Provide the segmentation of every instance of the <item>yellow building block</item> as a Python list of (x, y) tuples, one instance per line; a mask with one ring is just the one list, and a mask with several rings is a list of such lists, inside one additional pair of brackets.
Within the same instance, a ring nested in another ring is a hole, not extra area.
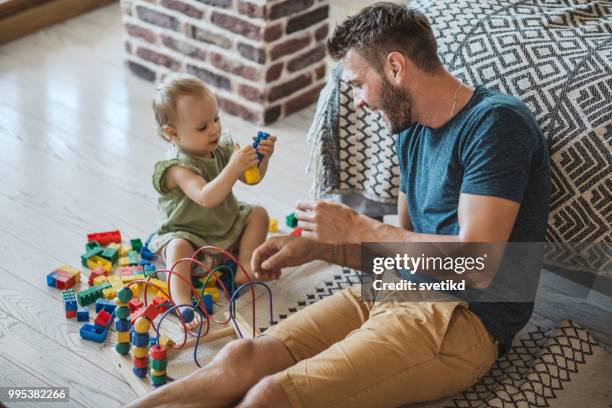
[(269, 233), (276, 233), (278, 230), (278, 219), (271, 217), (269, 221), (268, 230)]
[(132, 275), (124, 276), (120, 277), (120, 278), (124, 285), (125, 284), (138, 280), (140, 280), (145, 279), (145, 278), (144, 274), (135, 274), (137, 275)]
[(119, 343), (129, 343), (130, 341), (130, 333), (129, 331), (127, 332), (116, 332), (116, 341)]
[(205, 288), (204, 290), (204, 294), (208, 294), (212, 296), (213, 300), (214, 303), (218, 302), (219, 298), (219, 291), (216, 287), (214, 288)]
[(119, 266), (123, 267), (124, 266), (129, 266), (130, 262), (129, 258), (124, 256), (125, 257), (120, 257), (118, 261)]
[(164, 335), (161, 335), (159, 339), (159, 344), (167, 348), (171, 348), (175, 346), (176, 344), (173, 340)]
[(74, 276), (75, 280), (75, 284), (80, 282), (80, 276), (81, 272), (80, 270), (73, 267), (65, 264), (56, 269), (61, 271), (66, 272)]
[(166, 375), (166, 370), (156, 370), (151, 368), (150, 370), (150, 374), (154, 376), (159, 376)]
[(121, 248), (121, 244), (117, 243), (118, 242), (113, 242), (106, 246), (114, 249), (116, 249), (118, 252)]
[(102, 290), (103, 299), (112, 300), (116, 297), (116, 291), (115, 289), (111, 287), (112, 288), (107, 288)]
[(131, 285), (130, 287), (131, 291), (132, 289), (133, 297), (139, 297), (140, 295), (141, 288), (141, 284), (134, 284), (136, 285)]
[(127, 257), (128, 251), (129, 253), (132, 249), (132, 247), (131, 246), (127, 246), (121, 245), (121, 246), (119, 249), (119, 256), (123, 257)]
[(98, 268), (96, 267), (101, 267), (105, 269), (109, 274), (112, 270), (112, 263), (109, 261), (99, 256), (94, 256), (87, 260), (87, 264), (88, 268), (93, 269), (91, 270)]
[(108, 282), (108, 280), (107, 276), (103, 275), (100, 275), (93, 279), (93, 282), (94, 286), (100, 285)]
[(123, 284), (119, 276), (115, 275), (110, 275), (109, 277), (108, 275), (108, 280), (112, 287), (116, 290), (120, 289), (123, 285)]
[(261, 179), (261, 176), (259, 170), (257, 166), (253, 166), (244, 172), (244, 176), (246, 183), (250, 185), (258, 183)]

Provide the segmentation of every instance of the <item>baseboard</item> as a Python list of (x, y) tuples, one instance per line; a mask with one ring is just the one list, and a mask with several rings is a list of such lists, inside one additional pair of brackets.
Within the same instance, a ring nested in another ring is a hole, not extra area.
[(7, 43), (21, 37), (28, 35), (46, 27), (50, 26), (87, 12), (99, 7), (109, 4), (117, 0), (54, 0), (16, 12), (0, 19), (0, 45)]

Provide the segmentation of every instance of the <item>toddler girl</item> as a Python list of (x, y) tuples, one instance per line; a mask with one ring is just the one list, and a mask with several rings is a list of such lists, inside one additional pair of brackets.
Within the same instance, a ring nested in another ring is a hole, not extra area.
[[(165, 160), (156, 163), (153, 176), (153, 185), (160, 195), (158, 203), (159, 218), (156, 233), (150, 244), (150, 249), (160, 254), (169, 269), (178, 259), (191, 257), (198, 248), (208, 245), (215, 245), (231, 252), (235, 243), (239, 246), (239, 262), (251, 274), (250, 260), (254, 249), (265, 240), (268, 226), (268, 216), (265, 209), (238, 201), (232, 193), (232, 187), (237, 180), (244, 181), (244, 171), (258, 164), (258, 152), (264, 157), (258, 167), (262, 178), (266, 172), (269, 160), (274, 150), (275, 137), (271, 136), (261, 141), (256, 151), (251, 145), (236, 149), (230, 137), (222, 134), (219, 111), (215, 97), (202, 81), (193, 76), (185, 74), (171, 74), (159, 85), (152, 104), (161, 136), (170, 143)], [(169, 276), (171, 294), (176, 304), (191, 304), (191, 289), (183, 280), (174, 276)], [(189, 281), (189, 262), (182, 262), (173, 270)], [(236, 275), (236, 286), (246, 281), (244, 274), (238, 271)], [(200, 322), (196, 318), (188, 327), (193, 328)], [(272, 278), (258, 276), (258, 280)]]

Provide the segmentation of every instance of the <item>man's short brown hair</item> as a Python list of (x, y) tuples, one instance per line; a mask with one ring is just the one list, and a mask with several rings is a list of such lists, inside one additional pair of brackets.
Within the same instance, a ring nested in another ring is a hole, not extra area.
[(336, 60), (342, 59), (350, 49), (355, 49), (379, 72), (381, 72), (388, 54), (395, 51), (400, 52), (413, 61), (421, 70), (431, 73), (436, 72), (442, 65), (437, 54), (437, 44), (427, 17), (423, 14), (415, 10), (399, 4), (388, 2), (380, 2), (364, 8), (357, 15), (347, 17), (334, 31), (327, 42), (327, 50), (330, 56)]

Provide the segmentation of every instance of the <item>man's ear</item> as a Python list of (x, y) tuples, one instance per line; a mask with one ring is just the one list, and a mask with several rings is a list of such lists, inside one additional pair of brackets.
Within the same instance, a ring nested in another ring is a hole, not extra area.
[(385, 73), (389, 82), (394, 85), (399, 86), (402, 82), (406, 74), (406, 57), (400, 52), (395, 51), (388, 54), (387, 59), (385, 65)]

